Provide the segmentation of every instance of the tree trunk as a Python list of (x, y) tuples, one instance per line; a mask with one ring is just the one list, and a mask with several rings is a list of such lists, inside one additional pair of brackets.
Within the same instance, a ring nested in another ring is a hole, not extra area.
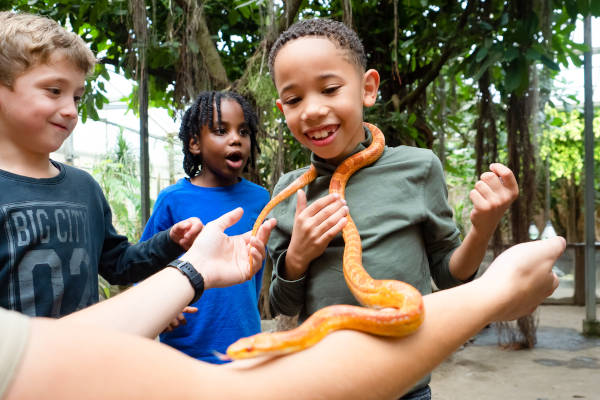
[(343, 23), (347, 26), (351, 28), (352, 28), (352, 7), (351, 0), (344, 0), (342, 1), (343, 11)]
[(205, 19), (204, 14), (201, 10), (198, 19), (197, 41), (200, 50), (200, 54), (204, 57), (202, 61), (206, 67), (211, 80), (212, 84), (215, 89), (223, 89), (229, 85), (229, 80), (224, 66), (212, 38)]
[(145, 225), (149, 218), (150, 214), (149, 183), (149, 166), (148, 131), (148, 80), (146, 56), (146, 51), (148, 42), (146, 5), (144, 0), (134, 0), (130, 2), (133, 21), (133, 28), (135, 33), (138, 53), (136, 73), (137, 73), (139, 106), (140, 130), (140, 168), (141, 190), (140, 198), (141, 200), (141, 226)]

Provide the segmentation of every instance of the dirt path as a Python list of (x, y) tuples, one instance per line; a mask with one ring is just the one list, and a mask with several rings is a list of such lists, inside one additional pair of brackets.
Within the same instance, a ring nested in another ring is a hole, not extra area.
[[(495, 328), (487, 328), (479, 334), (474, 341), (455, 353), (434, 371), (431, 385), (434, 400), (461, 400), (466, 399), (489, 400), (493, 399), (530, 400), (558, 400), (577, 399), (600, 400), (600, 338), (592, 339), (581, 336), (582, 322), (585, 316), (585, 308), (573, 306), (547, 306), (539, 307), (538, 311), (539, 318), (538, 343), (534, 349), (517, 351), (503, 350), (497, 346), (497, 336)], [(596, 317), (600, 318), (600, 306)]]

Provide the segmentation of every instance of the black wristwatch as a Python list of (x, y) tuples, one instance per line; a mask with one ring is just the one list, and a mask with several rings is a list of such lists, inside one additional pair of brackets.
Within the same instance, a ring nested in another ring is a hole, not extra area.
[(200, 273), (188, 262), (178, 259), (169, 263), (167, 266), (176, 268), (189, 279), (190, 283), (195, 291), (195, 295), (193, 299), (190, 304), (194, 303), (202, 296), (204, 289), (204, 279)]

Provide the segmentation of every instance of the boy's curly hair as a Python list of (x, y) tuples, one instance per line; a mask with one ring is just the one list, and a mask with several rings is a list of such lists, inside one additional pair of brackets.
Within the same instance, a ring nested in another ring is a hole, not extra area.
[(190, 152), (189, 145), (192, 138), (199, 140), (201, 132), (203, 126), (207, 126), (211, 129), (215, 129), (213, 120), (216, 108), (217, 124), (221, 126), (221, 105), (223, 100), (231, 100), (237, 102), (243, 110), (244, 118), (250, 132), (251, 145), (249, 162), (251, 166), (255, 167), (255, 154), (261, 152), (257, 142), (258, 124), (258, 119), (249, 102), (243, 97), (237, 93), (229, 91), (222, 92), (216, 91), (205, 91), (200, 93), (194, 102), (184, 114), (179, 133), (179, 137), (182, 142), (184, 158), (183, 163), (183, 168), (185, 172), (190, 178), (197, 176), (201, 169), (202, 159), (201, 155), (195, 155)]
[(56, 21), (39, 15), (1, 11), (0, 16), (0, 84), (12, 88), (15, 79), (30, 68), (40, 64), (48, 62), (51, 56), (57, 53), (64, 56), (83, 72), (87, 74), (91, 73), (96, 62), (94, 54), (86, 45), (82, 38), (60, 26)]
[(350, 28), (341, 22), (328, 19), (322, 19), (316, 18), (297, 22), (291, 26), (279, 36), (271, 48), (268, 61), (270, 74), (274, 81), (274, 62), (278, 53), (285, 44), (293, 40), (309, 36), (324, 37), (332, 41), (338, 47), (347, 51), (350, 62), (365, 71), (367, 62), (363, 45), (357, 34)]

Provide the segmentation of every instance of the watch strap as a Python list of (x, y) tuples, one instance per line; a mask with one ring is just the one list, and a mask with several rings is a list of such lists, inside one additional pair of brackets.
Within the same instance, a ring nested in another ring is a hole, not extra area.
[(173, 261), (168, 264), (169, 267), (173, 267), (177, 269), (184, 275), (189, 279), (190, 283), (194, 289), (195, 295), (190, 304), (194, 303), (202, 296), (204, 289), (204, 280), (201, 274), (195, 269), (191, 263), (178, 259)]

